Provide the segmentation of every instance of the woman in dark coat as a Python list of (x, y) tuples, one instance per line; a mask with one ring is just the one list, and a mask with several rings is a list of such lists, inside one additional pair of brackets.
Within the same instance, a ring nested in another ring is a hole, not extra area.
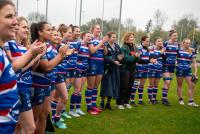
[(108, 52), (106, 56), (104, 56), (104, 74), (101, 83), (101, 88), (100, 95), (101, 99), (100, 108), (102, 110), (104, 110), (104, 101), (105, 97), (107, 97), (107, 101), (105, 107), (106, 108), (111, 110), (115, 110), (110, 106), (110, 102), (112, 98), (117, 99), (119, 98), (120, 82), (120, 67), (118, 66), (121, 66), (120, 62), (122, 62), (122, 58), (124, 57), (121, 53), (119, 45), (115, 43), (116, 39), (116, 33), (112, 31), (110, 32), (108, 32), (107, 35), (109, 37), (109, 41), (106, 44)]

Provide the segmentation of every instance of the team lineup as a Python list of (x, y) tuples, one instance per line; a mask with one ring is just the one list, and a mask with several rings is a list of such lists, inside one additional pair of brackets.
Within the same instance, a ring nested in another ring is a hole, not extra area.
[[(197, 73), (196, 54), (194, 49), (190, 48), (191, 43), (190, 39), (184, 39), (181, 43), (177, 43), (178, 36), (175, 30), (169, 31), (169, 40), (164, 43), (161, 37), (156, 37), (153, 41), (155, 45), (149, 46), (151, 39), (147, 36), (141, 37), (141, 44), (138, 46), (134, 43), (135, 37), (134, 33), (130, 32), (125, 33), (121, 42), (121, 47), (116, 42), (116, 33), (113, 31), (108, 32), (104, 38), (101, 37), (101, 28), (99, 24), (93, 25), (90, 30), (81, 32), (78, 26), (61, 24), (57, 27), (52, 27), (45, 21), (29, 24), (26, 18), (17, 16), (17, 11), (15, 6), (11, 0), (1, 0), (0, 3), (0, 95), (0, 134), (32, 134), (36, 133), (40, 134), (44, 134), (46, 131), (47, 120), (51, 120), (52, 124), (61, 129), (67, 128), (63, 118), (68, 118), (86, 116), (86, 111), (81, 111), (81, 103), (87, 103), (87, 113), (96, 115), (105, 109), (114, 110), (110, 103), (112, 99), (116, 99), (116, 107), (119, 109), (137, 107), (135, 100), (135, 94), (138, 89), (138, 105), (148, 106), (143, 101), (143, 92), (145, 83), (148, 77), (149, 84), (147, 90), (149, 99), (148, 103), (154, 105), (161, 104), (156, 100), (160, 79), (163, 78), (164, 83), (162, 89), (162, 105), (171, 106), (167, 98), (171, 82), (175, 73), (177, 80), (177, 92), (179, 99), (179, 104), (184, 105), (182, 94), (182, 87), (184, 78), (189, 87), (188, 92), (189, 100), (187, 106), (199, 107), (193, 100), (195, 84), (197, 80)], [(96, 103), (99, 84), (101, 101), (99, 105)], [(69, 90), (73, 85), (73, 92), (71, 96), (68, 96)], [(86, 102), (81, 102), (83, 95), (85, 98)], [(67, 107), (71, 108), (68, 113), (65, 109)], [(87, 80), (87, 89), (83, 88)], [(193, 65), (194, 72), (190, 71)], [(81, 93), (85, 90), (85, 96)]]

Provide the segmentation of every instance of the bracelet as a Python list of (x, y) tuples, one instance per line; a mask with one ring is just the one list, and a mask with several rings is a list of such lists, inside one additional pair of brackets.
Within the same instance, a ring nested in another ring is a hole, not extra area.
[(33, 58), (34, 63), (36, 63), (36, 62)]
[(66, 55), (64, 55), (64, 57), (69, 57)]

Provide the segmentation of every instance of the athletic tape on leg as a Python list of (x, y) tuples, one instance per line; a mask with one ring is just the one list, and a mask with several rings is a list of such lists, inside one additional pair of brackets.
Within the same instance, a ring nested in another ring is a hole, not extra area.
[(134, 85), (132, 85), (136, 87), (140, 85), (140, 81), (134, 81)]

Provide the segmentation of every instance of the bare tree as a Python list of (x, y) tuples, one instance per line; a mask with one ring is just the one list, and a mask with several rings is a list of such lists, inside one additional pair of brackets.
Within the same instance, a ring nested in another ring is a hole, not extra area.
[(127, 33), (129, 31), (134, 27), (135, 23), (133, 19), (131, 18), (127, 18), (124, 22), (124, 26), (125, 26)]
[(35, 12), (32, 12), (28, 14), (27, 17), (27, 18), (29, 22), (29, 24), (36, 23), (42, 21), (46, 21), (46, 18), (44, 14), (39, 13)]
[(174, 28), (178, 34), (181, 35), (181, 28), (182, 30), (182, 37), (184, 38), (188, 37), (189, 32), (195, 28), (195, 29), (200, 27), (198, 26), (199, 20), (199, 18), (198, 17), (194, 17), (196, 16), (192, 13), (185, 13), (178, 21), (174, 21), (172, 26), (173, 30)]
[(168, 15), (167, 17), (166, 13), (162, 12), (159, 8), (157, 11), (156, 9), (154, 16), (154, 20), (156, 24), (155, 26), (155, 30), (160, 30), (158, 31), (162, 30), (162, 28), (164, 24), (168, 19)]
[(151, 32), (152, 30), (152, 28), (153, 24), (151, 18), (146, 25), (145, 30), (146, 28), (146, 32), (147, 34)]

